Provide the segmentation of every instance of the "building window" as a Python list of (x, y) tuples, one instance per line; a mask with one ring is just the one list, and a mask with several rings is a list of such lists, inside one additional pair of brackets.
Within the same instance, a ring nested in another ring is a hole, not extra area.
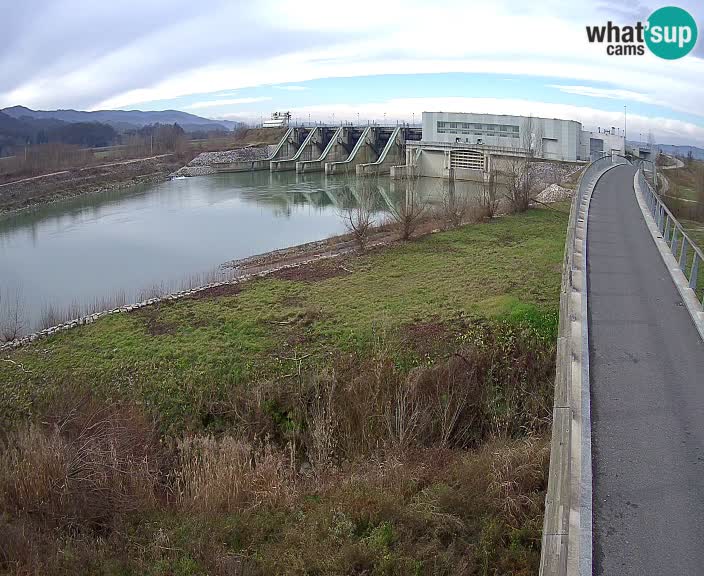
[(497, 137), (514, 138), (518, 138), (520, 129), (518, 125), (492, 124), (483, 124), (463, 122), (451, 122), (437, 121), (437, 134), (450, 134)]

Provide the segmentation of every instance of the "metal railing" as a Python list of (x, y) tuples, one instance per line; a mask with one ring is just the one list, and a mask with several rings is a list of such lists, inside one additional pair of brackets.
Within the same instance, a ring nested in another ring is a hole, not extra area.
[(641, 165), (638, 174), (639, 185), (649, 210), (663, 238), (679, 265), (688, 282), (690, 287), (704, 306), (704, 253), (690, 237), (685, 230), (647, 180)]

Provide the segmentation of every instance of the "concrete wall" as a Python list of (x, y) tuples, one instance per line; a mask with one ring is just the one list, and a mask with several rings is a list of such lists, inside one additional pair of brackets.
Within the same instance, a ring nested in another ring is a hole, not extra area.
[(325, 173), (329, 175), (334, 174), (347, 174), (351, 172), (356, 173), (356, 165), (361, 164), (370, 163), (376, 161), (378, 157), (378, 153), (375, 148), (376, 142), (376, 131), (379, 129), (372, 127), (367, 127), (360, 137), (354, 148), (346, 159), (342, 161), (330, 162), (325, 162)]
[[(418, 176), (448, 179), (451, 175), (451, 169), (450, 150), (438, 147), (420, 147), (420, 154), (417, 154), (418, 147), (408, 145), (406, 156), (412, 161), (408, 163), (413, 165), (413, 173)], [(452, 168), (452, 174), (455, 180), (479, 181), (483, 181), (483, 171), (466, 168)], [(401, 178), (410, 173), (410, 170), (394, 170), (391, 174), (392, 178), (397, 177)]]
[[(574, 161), (580, 159), (580, 142), (581, 124), (577, 121), (534, 117), (530, 118), (521, 116), (439, 112), (423, 112), (423, 142), (434, 142), (476, 144), (509, 148), (524, 148), (527, 141), (532, 141), (535, 149), (543, 150), (542, 157), (555, 160)], [(438, 122), (451, 124), (439, 128)], [(474, 126), (454, 126), (452, 124), (469, 124)], [(525, 132), (532, 123), (530, 134)]]
[(297, 162), (302, 161), (310, 161), (319, 157), (327, 144), (326, 133), (327, 127), (315, 127), (308, 135), (302, 144), (291, 158), (271, 160), (270, 169), (273, 172), (291, 170), (295, 170)]
[(341, 161), (347, 159), (358, 138), (359, 130), (345, 127), (341, 127), (336, 130), (327, 146), (318, 159), (305, 161), (300, 161), (296, 162), (296, 173), (320, 172), (325, 170), (325, 163)]
[(375, 162), (356, 165), (356, 174), (359, 176), (385, 174), (389, 173), (392, 166), (401, 164), (405, 159), (405, 143), (402, 128), (396, 128), (392, 133), (383, 150)]
[(608, 153), (612, 152), (623, 155), (625, 152), (625, 140), (624, 136), (615, 134), (607, 133), (600, 131), (595, 132), (586, 130), (580, 130), (580, 158), (585, 160), (590, 158), (590, 143), (592, 139), (599, 140), (602, 142), (602, 148), (603, 152)]

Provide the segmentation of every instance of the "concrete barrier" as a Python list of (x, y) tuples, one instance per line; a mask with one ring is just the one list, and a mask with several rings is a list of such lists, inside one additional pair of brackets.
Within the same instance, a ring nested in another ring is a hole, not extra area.
[(591, 464), (591, 420), (589, 374), (589, 340), (587, 306), (587, 222), (592, 193), (602, 175), (613, 167), (628, 162), (606, 156), (589, 165), (581, 177), (571, 206), (563, 262), (559, 317), (549, 479), (545, 502), (544, 522), (541, 551), (540, 576), (592, 576), (592, 487)]
[(299, 161), (311, 160), (311, 158), (314, 154), (314, 150), (317, 148), (319, 152), (325, 137), (324, 133), (327, 128), (319, 127), (315, 127), (310, 132), (302, 144), (291, 158), (270, 160), (270, 171), (275, 172), (291, 170), (296, 170), (296, 166)]
[(349, 154), (345, 141), (349, 137), (348, 133), (349, 129), (343, 127), (339, 127), (332, 136), (330, 141), (318, 159), (312, 160), (301, 160), (297, 161), (295, 167), (297, 173), (304, 173), (324, 171), (326, 162), (346, 158)]
[(405, 153), (404, 139), (401, 127), (396, 127), (389, 138), (379, 157), (375, 162), (360, 164), (356, 165), (356, 176), (363, 176), (376, 175), (390, 173), (391, 166), (398, 164), (404, 159)]
[(367, 163), (377, 159), (377, 155), (372, 146), (377, 128), (368, 125), (364, 130), (352, 150), (347, 159), (341, 161), (325, 163), (325, 175), (346, 174), (356, 169), (357, 164)]

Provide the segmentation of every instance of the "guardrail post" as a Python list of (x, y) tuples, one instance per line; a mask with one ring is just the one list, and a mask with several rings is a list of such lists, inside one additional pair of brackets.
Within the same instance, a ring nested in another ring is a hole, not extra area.
[(677, 232), (678, 234), (678, 228), (673, 224), (673, 228), (671, 241), (670, 248), (671, 246), (671, 251), (676, 260), (677, 259), (677, 255), (678, 237)]
[(663, 233), (663, 237), (665, 241), (669, 246), (670, 244), (670, 221), (669, 217), (666, 213), (665, 216), (665, 224)]
[[(682, 242), (682, 246), (679, 259), (679, 265), (681, 270), (686, 274), (685, 270), (686, 266), (686, 262), (688, 242), (687, 237), (683, 237)], [(695, 255), (696, 257), (696, 252)]]
[(693, 258), (692, 268), (690, 274), (689, 285), (691, 289), (696, 291), (698, 276), (699, 258), (697, 253), (695, 251)]

